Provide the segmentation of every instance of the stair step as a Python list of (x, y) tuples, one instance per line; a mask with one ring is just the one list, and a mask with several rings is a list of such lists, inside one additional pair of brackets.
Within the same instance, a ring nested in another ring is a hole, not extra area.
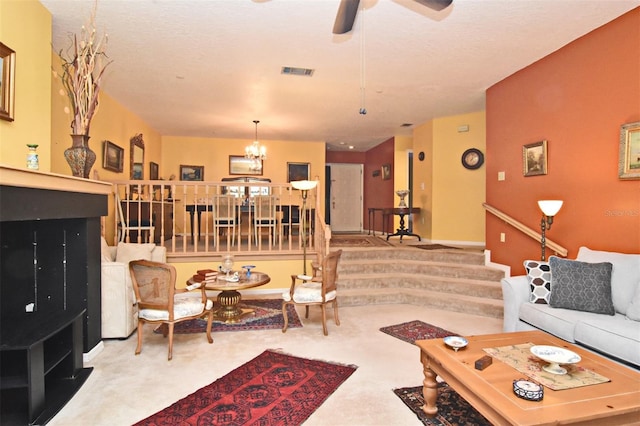
[(357, 248), (344, 248), (338, 268), (339, 305), (344, 306), (355, 306), (369, 304), (405, 303), (502, 319), (503, 313), (502, 291), (500, 281), (505, 276), (502, 271), (485, 266), (485, 253), (475, 250), (425, 250), (416, 248), (394, 247)]
[(481, 298), (457, 294), (456, 295), (419, 289), (368, 289), (340, 290), (338, 298), (339, 306), (353, 306), (387, 304), (410, 304), (445, 310), (495, 318), (503, 318), (503, 305), (501, 300)]
[(430, 290), (453, 294), (459, 294), (502, 300), (502, 289), (499, 281), (492, 281), (424, 275), (406, 274), (396, 274), (392, 275), (378, 274), (345, 274), (339, 276), (338, 283), (340, 289), (350, 290), (361, 289), (400, 288), (410, 288)]
[(341, 258), (338, 271), (340, 275), (347, 274), (366, 273), (370, 274), (389, 273), (393, 273), (393, 270), (405, 274), (427, 275), (490, 280), (500, 280), (505, 274), (501, 271), (496, 269), (474, 264), (464, 264), (443, 262), (425, 261), (409, 259), (394, 259), (390, 261), (385, 261), (370, 259), (356, 259), (342, 260)]

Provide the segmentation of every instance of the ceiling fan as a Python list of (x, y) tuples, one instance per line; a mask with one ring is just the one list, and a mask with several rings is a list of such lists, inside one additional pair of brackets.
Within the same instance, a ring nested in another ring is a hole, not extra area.
[[(352, 30), (355, 19), (360, 1), (361, 0), (341, 0), (333, 28), (333, 34), (344, 34)], [(415, 2), (434, 10), (439, 11), (449, 6), (453, 0), (414, 0)]]

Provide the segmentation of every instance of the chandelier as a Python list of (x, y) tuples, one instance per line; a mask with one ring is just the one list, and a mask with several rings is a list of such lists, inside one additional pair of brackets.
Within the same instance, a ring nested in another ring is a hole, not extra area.
[(252, 160), (251, 170), (262, 170), (262, 160), (266, 159), (266, 147), (260, 145), (258, 139), (258, 132), (257, 128), (258, 126), (259, 120), (254, 120), (255, 128), (255, 139), (253, 143), (245, 148), (245, 158)]

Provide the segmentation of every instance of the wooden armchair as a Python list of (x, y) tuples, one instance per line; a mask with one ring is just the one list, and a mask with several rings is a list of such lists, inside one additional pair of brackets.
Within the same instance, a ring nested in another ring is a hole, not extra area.
[(198, 293), (180, 292), (175, 289), (176, 277), (176, 271), (174, 266), (169, 264), (144, 260), (137, 260), (129, 262), (129, 268), (138, 307), (138, 343), (135, 354), (140, 354), (142, 346), (142, 332), (144, 323), (159, 324), (167, 324), (162, 328), (164, 337), (169, 336), (168, 360), (172, 360), (173, 336), (174, 325), (179, 322), (198, 318), (207, 317), (206, 337), (209, 343), (213, 342), (211, 331), (213, 316), (213, 302), (207, 299), (203, 285)]
[(338, 316), (337, 293), (337, 280), (338, 276), (337, 269), (342, 250), (329, 253), (323, 260), (321, 270), (321, 279), (315, 278), (311, 281), (309, 277), (305, 277), (297, 275), (291, 275), (292, 283), (289, 292), (283, 293), (283, 303), (282, 308), (284, 320), (283, 333), (286, 332), (288, 326), (287, 305), (291, 304), (296, 305), (304, 305), (306, 310), (305, 314), (305, 318), (309, 318), (309, 306), (314, 305), (320, 305), (322, 313), (322, 321), (324, 336), (328, 335), (326, 320), (326, 304), (332, 304), (334, 314), (334, 318), (336, 325), (340, 325)]

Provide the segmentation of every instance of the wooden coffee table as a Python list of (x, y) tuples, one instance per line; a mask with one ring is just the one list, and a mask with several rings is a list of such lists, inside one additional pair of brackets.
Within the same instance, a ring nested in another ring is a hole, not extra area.
[[(491, 422), (496, 425), (548, 425), (555, 424), (607, 425), (640, 424), (640, 372), (620, 365), (541, 331), (505, 333), (467, 337), (468, 346), (456, 352), (444, 344), (442, 339), (415, 341), (420, 348), (424, 373), (423, 392), (425, 403), (423, 410), (427, 415), (435, 415), (437, 411), (436, 401), (437, 395), (436, 374), (443, 379), (466, 400)], [(543, 400), (538, 402), (524, 400), (513, 393), (513, 380), (527, 378), (520, 372), (496, 359), (483, 371), (475, 369), (475, 361), (486, 355), (482, 348), (499, 347), (527, 343), (564, 347), (578, 353), (583, 358), (578, 365), (609, 378), (610, 382), (570, 389), (554, 391), (545, 387)]]

